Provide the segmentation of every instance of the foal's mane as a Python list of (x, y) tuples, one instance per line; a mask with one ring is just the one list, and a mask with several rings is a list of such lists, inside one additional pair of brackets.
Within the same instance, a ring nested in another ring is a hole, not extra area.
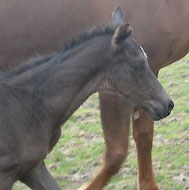
[(97, 27), (96, 26), (92, 28), (87, 32), (82, 33), (84, 34), (79, 35), (79, 37), (73, 38), (67, 43), (65, 43), (63, 48), (63, 52), (65, 52), (72, 49), (72, 48), (77, 46), (83, 43), (84, 42), (89, 40), (95, 37), (103, 36), (104, 35), (108, 35), (108, 34), (110, 35), (114, 33), (115, 31), (115, 27), (109, 27), (105, 26)]
[(69, 51), (87, 41), (95, 37), (106, 35), (110, 35), (114, 33), (115, 29), (114, 27), (109, 27), (105, 26), (107, 27), (94, 27), (87, 32), (85, 32), (77, 37), (71, 39), (70, 42), (64, 44), (63, 48), (60, 48), (60, 50), (56, 52), (47, 55), (39, 56), (41, 55), (34, 56), (36, 57), (31, 58), (23, 64), (20, 65), (20, 66), (13, 68), (12, 68), (5, 72), (4, 73), (0, 72), (0, 78), (3, 77), (15, 76), (18, 74), (24, 73), (24, 72), (34, 68), (52, 60), (52, 59), (56, 60), (61, 58), (61, 61), (63, 61), (66, 56), (64, 58), (64, 54)]

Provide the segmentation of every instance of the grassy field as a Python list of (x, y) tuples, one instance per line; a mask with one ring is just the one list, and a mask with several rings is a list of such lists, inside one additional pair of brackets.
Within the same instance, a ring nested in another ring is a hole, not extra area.
[[(175, 107), (173, 113), (167, 118), (160, 122), (156, 122), (154, 138), (153, 157), (153, 163), (157, 181), (161, 190), (184, 190), (189, 189), (189, 107), (189, 55), (185, 57), (185, 58), (173, 65), (161, 70), (160, 77), (159, 77), (162, 84), (175, 102)], [(91, 175), (95, 172), (102, 161), (102, 159), (104, 148), (104, 143), (99, 114), (98, 96), (96, 93), (85, 102), (62, 128), (62, 134), (61, 138), (51, 154), (47, 157), (46, 162), (52, 174), (60, 185), (65, 190), (75, 190), (90, 178)], [(128, 157), (119, 173), (114, 177), (106, 188), (108, 190), (123, 190), (121, 189), (133, 190), (137, 190), (137, 164), (135, 146), (132, 137), (130, 137), (130, 148)], [(27, 188), (19, 183), (14, 186), (14, 190), (26, 190)]]

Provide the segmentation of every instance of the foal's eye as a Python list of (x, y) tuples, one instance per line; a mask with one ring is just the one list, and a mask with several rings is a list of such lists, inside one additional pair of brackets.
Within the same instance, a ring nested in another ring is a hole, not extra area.
[(133, 64), (133, 69), (137, 72), (141, 72), (139, 71), (143, 72), (145, 69), (145, 61), (143, 60), (139, 60), (141, 61), (137, 61), (137, 62)]

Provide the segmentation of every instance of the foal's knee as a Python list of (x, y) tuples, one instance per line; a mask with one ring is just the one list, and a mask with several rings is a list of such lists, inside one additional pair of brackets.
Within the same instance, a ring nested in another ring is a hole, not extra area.
[(115, 153), (117, 152), (110, 154), (106, 154), (106, 159), (105, 168), (106, 172), (110, 174), (111, 175), (113, 175), (118, 172), (121, 167), (121, 166), (125, 159), (127, 155), (127, 152), (123, 151), (124, 152)]

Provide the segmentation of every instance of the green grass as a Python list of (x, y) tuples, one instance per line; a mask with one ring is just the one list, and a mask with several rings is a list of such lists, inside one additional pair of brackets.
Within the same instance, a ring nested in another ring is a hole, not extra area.
[[(154, 138), (153, 157), (153, 163), (157, 181), (161, 190), (184, 190), (189, 189), (189, 105), (189, 55), (180, 61), (166, 68), (161, 70), (159, 78), (162, 84), (175, 102), (175, 107), (173, 113), (167, 118), (160, 122), (156, 122)], [(93, 175), (102, 161), (104, 149), (104, 143), (99, 114), (98, 95), (96, 94), (91, 97), (83, 104), (63, 127), (61, 138), (51, 154), (46, 158), (46, 163), (52, 174), (60, 185), (64, 190), (77, 189)], [(118, 175), (114, 176), (106, 188), (108, 190), (119, 190), (123, 189), (132, 190), (137, 190), (137, 164), (135, 146), (131, 136), (129, 155)], [(28, 188), (18, 183), (14, 186), (14, 190), (25, 190)]]

